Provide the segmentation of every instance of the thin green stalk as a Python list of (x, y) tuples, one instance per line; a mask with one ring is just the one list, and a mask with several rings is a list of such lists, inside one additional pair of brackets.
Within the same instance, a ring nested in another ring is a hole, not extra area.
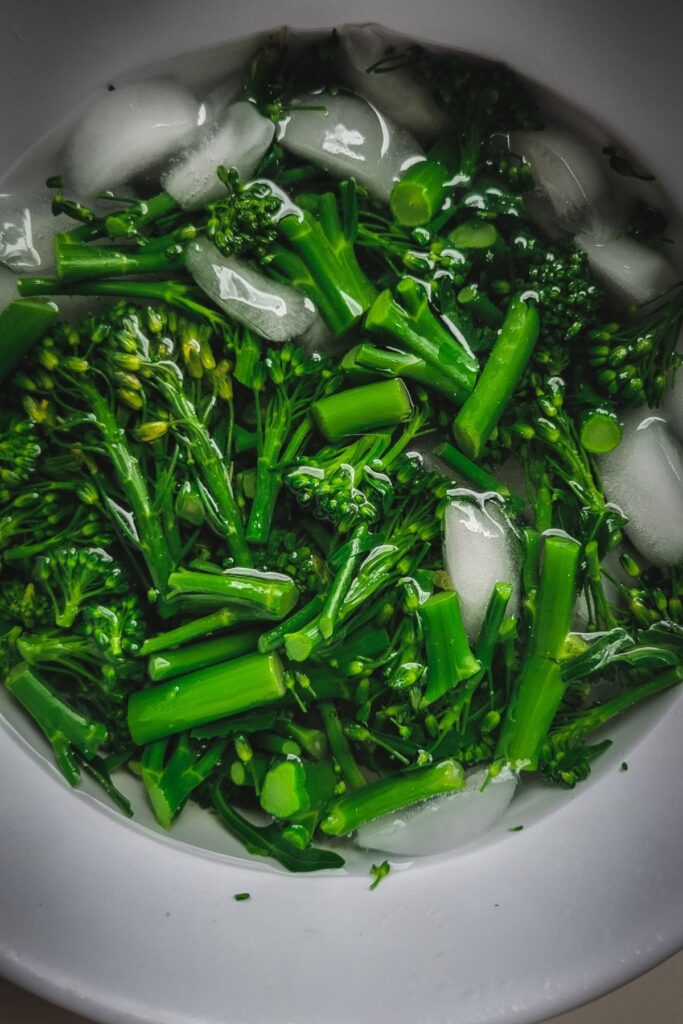
[(323, 608), (319, 617), (319, 627), (323, 637), (328, 640), (332, 637), (338, 620), (340, 609), (356, 572), (363, 550), (363, 542), (368, 533), (366, 524), (360, 524), (351, 540), (348, 557), (339, 570), (328, 591)]
[(162, 682), (180, 675), (241, 656), (256, 650), (260, 630), (256, 626), (241, 631), (209, 639), (174, 650), (166, 650), (150, 656), (148, 663), (148, 676), (154, 682)]
[(479, 673), (481, 665), (472, 653), (462, 619), (458, 594), (454, 591), (444, 591), (431, 597), (417, 610), (425, 638), (427, 665), (427, 684), (422, 704), (429, 705), (441, 697), (459, 683)]
[(572, 621), (576, 597), (576, 587), (581, 545), (569, 536), (552, 534), (545, 537), (542, 567), (528, 652), (504, 719), (496, 755), (516, 770), (536, 770), (541, 746), (549, 731), (565, 692), (566, 684), (562, 677), (560, 661)]
[(354, 791), (367, 785), (367, 782), (354, 757), (341, 723), (337, 709), (332, 701), (322, 701), (318, 706), (323, 722), (332, 754), (338, 765), (345, 783), (350, 790)]
[(284, 645), (287, 634), (295, 633), (304, 628), (313, 621), (317, 619), (324, 605), (324, 596), (317, 595), (290, 616), (259, 637), (258, 644), (258, 650), (262, 653), (267, 653)]
[(450, 379), (442, 373), (432, 364), (414, 354), (380, 349), (368, 343), (362, 343), (349, 350), (342, 359), (341, 368), (349, 374), (375, 375), (380, 377), (401, 378), (417, 383), (441, 394), (455, 402), (459, 399), (460, 392)]
[(472, 392), (456, 416), (453, 431), (457, 444), (469, 458), (476, 460), (499, 422), (530, 359), (538, 337), (540, 328), (540, 319), (535, 305), (517, 297), (511, 304), (502, 327), (493, 348)]
[(328, 835), (338, 836), (350, 834), (368, 821), (442, 794), (461, 791), (465, 786), (464, 770), (457, 762), (447, 759), (437, 764), (381, 779), (351, 793), (343, 795), (329, 805), (327, 812), (320, 825), (321, 830)]
[(499, 494), (507, 500), (515, 514), (521, 512), (524, 506), (524, 502), (512, 494), (507, 486), (499, 481), (485, 470), (469, 459), (448, 442), (444, 442), (434, 449), (434, 454), (439, 458), (450, 468), (461, 475), (478, 489), (487, 492), (494, 492)]
[(175, 270), (182, 266), (177, 255), (169, 256), (163, 251), (153, 251), (145, 248), (139, 249), (134, 247), (124, 250), (106, 246), (97, 246), (86, 244), (76, 244), (70, 241), (64, 241), (63, 236), (57, 235), (55, 248), (57, 274), (60, 280), (67, 282), (90, 279), (146, 274), (157, 274)]
[(108, 731), (103, 724), (86, 718), (72, 709), (61, 696), (56, 693), (25, 663), (20, 663), (10, 672), (5, 681), (6, 687), (34, 720), (52, 746), (58, 766), (70, 785), (75, 786), (80, 779), (80, 769), (73, 748), (78, 751), (88, 760), (92, 759), (108, 738)]
[(401, 306), (389, 290), (381, 292), (368, 311), (365, 321), (366, 329), (420, 358), (448, 378), (459, 402), (464, 402), (474, 387), (479, 362), (463, 341), (457, 339), (430, 309), (424, 289), (411, 279), (405, 278), (399, 282), (396, 290)]
[(259, 617), (252, 610), (248, 610), (242, 607), (226, 607), (212, 612), (206, 616), (193, 619), (178, 626), (149, 638), (145, 641), (140, 651), (140, 657), (148, 657), (163, 652), (167, 654), (169, 650), (184, 646), (199, 638), (204, 639), (210, 637), (213, 633), (222, 631), (245, 622), (250, 622)]
[(202, 572), (180, 569), (169, 576), (169, 596), (173, 598), (179, 595), (205, 595), (217, 598), (228, 603), (248, 608), (264, 618), (280, 619), (288, 615), (298, 601), (300, 591), (290, 577), (277, 573), (263, 572), (252, 569), (235, 569), (219, 573)]

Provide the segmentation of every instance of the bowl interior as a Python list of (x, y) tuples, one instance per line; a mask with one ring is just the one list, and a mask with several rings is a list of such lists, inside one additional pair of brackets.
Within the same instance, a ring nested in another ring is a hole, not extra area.
[[(596, 762), (591, 776), (575, 793), (525, 780), (501, 821), (482, 838), (462, 849), (439, 855), (437, 859), (458, 857), (463, 852), (501, 842), (515, 843), (509, 829), (522, 823), (526, 829), (553, 814), (561, 814), (564, 807), (588, 788), (595, 787), (623, 761), (628, 761), (629, 751), (644, 737), (678, 696), (671, 693), (639, 709), (637, 714), (615, 724), (608, 732), (614, 746)], [(115, 781), (132, 802), (136, 814), (132, 823), (120, 816), (121, 828), (144, 828), (165, 837), (165, 841), (189, 846), (254, 867), (254, 861), (211, 815), (192, 804), (187, 806), (169, 835), (155, 822), (140, 783), (127, 773), (118, 772)], [(171, 76), (192, 86), (199, 96), (214, 85), (237, 77), (249, 57), (268, 36), (261, 33), (178, 56), (128, 73), (113, 84), (141, 78)], [(39, 187), (49, 175), (59, 172), (60, 151), (79, 110), (75, 110), (66, 120), (38, 142), (0, 180), (3, 191)], [(548, 120), (578, 132), (597, 147), (616, 142), (623, 151), (637, 151), (637, 140), (615, 139), (613, 133), (555, 93), (534, 84)], [(51, 785), (66, 785), (54, 766), (51, 751), (43, 736), (4, 689), (0, 686), (0, 714), (11, 729), (42, 760)], [(679, 217), (674, 214), (673, 205), (654, 184), (638, 182), (628, 185), (673, 215), (669, 233), (679, 242), (683, 234)], [(366, 874), (369, 866), (379, 855), (345, 847), (346, 871)], [(100, 789), (86, 777), (75, 797), (95, 801), (117, 815)], [(292, 42), (295, 47), (311, 40), (321, 32), (293, 33)], [(404, 38), (382, 27), (388, 45), (400, 45)], [(264, 870), (280, 871), (279, 867), (266, 864)]]

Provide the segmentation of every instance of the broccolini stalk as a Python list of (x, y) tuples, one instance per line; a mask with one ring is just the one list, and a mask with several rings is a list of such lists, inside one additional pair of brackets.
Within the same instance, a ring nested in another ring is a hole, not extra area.
[(453, 429), (455, 438), (459, 446), (468, 457), (477, 460), (505, 410), (528, 363), (539, 335), (540, 321), (535, 305), (518, 297), (511, 304), (502, 327), (487, 361), (471, 394), (456, 417)]
[(140, 651), (140, 657), (150, 657), (161, 652), (168, 653), (169, 650), (184, 646), (197, 639), (210, 637), (213, 633), (222, 631), (245, 622), (253, 621), (255, 617), (253, 611), (242, 607), (225, 607), (199, 618), (195, 618), (178, 626), (149, 638), (143, 644)]
[(226, 800), (221, 781), (213, 786), (211, 793), (213, 807), (219, 819), (226, 829), (240, 841), (252, 855), (271, 856), (291, 872), (306, 872), (341, 867), (344, 863), (343, 857), (333, 851), (307, 846), (303, 849), (285, 836), (277, 825), (262, 827), (255, 826), (236, 811)]
[(148, 663), (148, 676), (154, 682), (159, 682), (241, 656), (256, 650), (259, 632), (257, 628), (252, 628), (206, 640), (174, 650), (167, 650), (150, 656)]
[(132, 739), (138, 745), (143, 745), (158, 739), (266, 704), (281, 700), (286, 694), (285, 675), (281, 661), (276, 654), (251, 654), (181, 676), (162, 684), (139, 691), (132, 695), (128, 704), (128, 725)]
[(108, 738), (108, 730), (103, 724), (88, 719), (75, 711), (59, 696), (25, 663), (19, 663), (9, 674), (4, 684), (31, 716), (52, 745), (59, 768), (71, 786), (76, 786), (80, 777), (80, 769), (74, 750), (79, 751), (86, 759), (91, 760)]
[(214, 743), (204, 750), (191, 742), (189, 734), (183, 733), (179, 737), (171, 756), (167, 758), (169, 738), (159, 739), (147, 745), (143, 751), (140, 764), (142, 778), (157, 821), (164, 828), (168, 830), (193, 791), (210, 776), (219, 763), (227, 742), (223, 740)]
[(540, 580), (528, 652), (503, 722), (496, 755), (514, 770), (536, 770), (541, 746), (550, 729), (565, 692), (566, 684), (562, 677), (560, 661), (572, 621), (576, 598), (576, 587), (581, 545), (567, 535), (551, 534), (545, 536)]
[(386, 428), (394, 427), (410, 419), (413, 409), (412, 401), (403, 381), (398, 379), (365, 385), (331, 395), (314, 402), (311, 411), (314, 421), (328, 441), (338, 441), (350, 435), (377, 431)]
[[(95, 384), (83, 377), (78, 380), (77, 387), (88, 404), (92, 417), (92, 424), (98, 430), (105, 450), (132, 511), (135, 530), (133, 536), (127, 531), (127, 538), (138, 546), (143, 556), (155, 588), (163, 597), (167, 588), (169, 576), (175, 567), (175, 561), (148, 488), (148, 482), (143, 473), (139, 461), (131, 450), (124, 431), (119, 424), (109, 399), (97, 389)], [(115, 515), (115, 508), (111, 505), (111, 511)]]
[(370, 307), (365, 320), (366, 329), (383, 337), (390, 343), (408, 351), (422, 359), (443, 375), (447, 377), (460, 403), (473, 391), (479, 362), (463, 342), (457, 339), (430, 309), (425, 290), (411, 278), (403, 278), (395, 288), (401, 304), (395, 300), (389, 290), (382, 292)]
[(579, 435), (582, 446), (587, 451), (594, 454), (606, 454), (613, 450), (620, 443), (623, 431), (618, 418), (612, 410), (601, 408), (596, 408), (590, 410), (582, 416), (579, 425)]
[[(247, 538), (250, 543), (267, 544), (282, 483), (277, 465), (290, 463), (298, 454), (313, 428), (309, 414), (312, 403), (333, 384), (328, 365), (317, 357), (308, 357), (294, 345), (287, 343), (274, 350), (268, 350), (261, 364), (255, 364), (247, 382), (254, 392), (257, 424), (257, 444), (256, 487), (247, 528)], [(264, 369), (266, 374), (265, 383), (259, 371)], [(236, 367), (235, 375), (243, 367)]]
[(260, 802), (262, 809), (276, 818), (291, 820), (311, 812), (319, 816), (334, 794), (338, 779), (332, 765), (327, 761), (305, 762), (297, 757), (289, 757), (271, 767), (264, 779), (260, 795)]
[(458, 594), (454, 591), (445, 591), (429, 598), (417, 611), (424, 632), (427, 660), (427, 683), (423, 703), (428, 706), (459, 683), (477, 674), (482, 666), (472, 653), (462, 619)]
[(507, 486), (501, 483), (485, 470), (469, 459), (448, 442), (444, 442), (434, 449), (434, 454), (444, 462), (447, 466), (463, 476), (468, 481), (481, 491), (498, 493), (509, 502), (514, 513), (518, 514), (524, 507), (523, 501), (512, 494)]
[(413, 354), (380, 349), (368, 343), (362, 343), (349, 350), (342, 359), (340, 368), (353, 375), (358, 374), (394, 378), (405, 378), (439, 393), (457, 403), (460, 392), (458, 388), (432, 364)]
[(275, 650), (284, 644), (286, 636), (291, 633), (295, 633), (304, 628), (317, 619), (323, 608), (325, 599), (322, 595), (317, 595), (290, 616), (259, 637), (258, 642), (258, 651), (264, 654)]
[(383, 815), (395, 812), (411, 805), (441, 794), (460, 791), (464, 788), (465, 778), (461, 765), (453, 760), (447, 759), (435, 765), (413, 770), (379, 780), (338, 798), (329, 805), (320, 826), (324, 833), (335, 836), (348, 835), (367, 822)]
[(70, 295), (117, 297), (151, 300), (169, 305), (193, 314), (210, 323), (220, 327), (225, 325), (225, 319), (221, 314), (205, 305), (206, 295), (194, 285), (175, 280), (161, 281), (154, 280), (106, 279), (84, 280), (65, 282), (56, 277), (20, 277), (17, 282), (17, 289), (23, 297)]
[(590, 771), (590, 761), (610, 745), (610, 741), (587, 747), (583, 741), (593, 732), (621, 713), (640, 702), (681, 683), (683, 679), (683, 667), (679, 665), (658, 674), (644, 682), (629, 686), (603, 703), (569, 716), (557, 727), (550, 732), (541, 747), (539, 762), (542, 773), (554, 781), (560, 781), (570, 787), (585, 779)]
[(0, 313), (0, 383), (4, 380), (21, 361), (34, 345), (49, 329), (57, 319), (58, 311), (54, 305), (28, 299), (18, 299), (6, 306)]
[(354, 757), (341, 723), (337, 709), (332, 701), (321, 701), (319, 709), (326, 731), (332, 753), (338, 765), (345, 783), (350, 790), (356, 790), (366, 786), (367, 782)]
[(170, 255), (167, 251), (151, 245), (141, 249), (136, 248), (120, 249), (73, 243), (58, 235), (55, 242), (57, 275), (61, 281), (68, 282), (99, 278), (113, 278), (121, 276), (163, 273), (183, 268), (180, 258), (181, 249)]
[(398, 223), (404, 226), (413, 227), (424, 225), (430, 222), (442, 208), (446, 195), (446, 186), (450, 175), (445, 165), (439, 159), (428, 159), (413, 164), (393, 187), (390, 199), (391, 210)]
[(180, 595), (207, 595), (228, 603), (248, 608), (260, 618), (283, 619), (295, 606), (299, 597), (299, 590), (289, 577), (281, 574), (239, 569), (218, 573), (180, 569), (169, 576), (169, 597), (172, 599)]
[(360, 524), (350, 542), (348, 558), (340, 568), (330, 587), (318, 620), (320, 631), (325, 639), (329, 640), (333, 635), (339, 615), (340, 608), (356, 573), (362, 552), (363, 542), (367, 534), (367, 528), (365, 524)]
[[(319, 196), (317, 207), (318, 220), (305, 210), (300, 216), (286, 216), (279, 221), (279, 229), (287, 240), (293, 252), (281, 246), (272, 249), (270, 266), (306, 293), (316, 305), (331, 331), (337, 336), (344, 334), (358, 322), (373, 300), (376, 291), (358, 264), (353, 247), (355, 228), (342, 225), (335, 196), (331, 192)], [(347, 181), (345, 188), (353, 187)]]
[[(192, 391), (193, 383), (217, 367), (210, 345), (211, 330), (206, 326), (180, 320), (175, 331), (164, 331), (160, 338), (153, 311), (147, 315), (147, 324), (139, 310), (132, 308), (118, 318), (116, 331), (111, 332), (108, 339), (110, 359), (115, 373), (121, 365), (127, 366), (133, 358), (141, 375), (162, 397), (178, 427), (176, 434), (192, 452), (197, 471), (197, 482), (207, 516), (226, 541), (238, 564), (250, 566), (251, 555), (245, 540), (241, 516), (233, 494), (229, 470), (220, 448), (208, 428), (205, 415), (201, 413)], [(184, 364), (188, 366), (185, 374), (182, 368)]]

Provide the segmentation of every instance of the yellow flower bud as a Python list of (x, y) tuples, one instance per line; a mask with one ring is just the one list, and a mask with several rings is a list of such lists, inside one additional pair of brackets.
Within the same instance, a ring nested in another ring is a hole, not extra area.
[(135, 435), (137, 439), (143, 442), (152, 442), (157, 440), (164, 436), (168, 430), (170, 425), (168, 421), (150, 421), (143, 424), (135, 430)]
[(131, 390), (127, 388), (121, 388), (117, 390), (118, 398), (132, 409), (137, 411), (142, 409), (144, 405), (144, 402), (139, 392)]

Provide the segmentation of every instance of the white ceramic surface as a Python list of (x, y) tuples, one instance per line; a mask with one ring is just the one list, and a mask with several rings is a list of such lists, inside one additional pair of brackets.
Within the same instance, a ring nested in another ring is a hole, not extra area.
[[(87, 793), (71, 791), (43, 758), (41, 745), (9, 704), (0, 728), (0, 970), (19, 983), (100, 1021), (160, 1024), (341, 1024), (391, 1020), (397, 1024), (530, 1024), (598, 995), (648, 968), (683, 945), (683, 890), (679, 866), (683, 819), (680, 779), (683, 694), (669, 694), (610, 733), (617, 741), (586, 784), (571, 793), (527, 787), (486, 840), (455, 855), (399, 863), (375, 892), (368, 892), (368, 861), (358, 854), (341, 875), (291, 877), (261, 861), (246, 862), (205, 814), (184, 816), (175, 840), (128, 822)], [(346, 0), (342, 10), (323, 0), (280, 0), (277, 6), (257, 0), (117, 0), (116, 4), (85, 0), (6, 0), (0, 7), (0, 88), (13, 100), (0, 108), (0, 173), (46, 130), (72, 112), (95, 87), (162, 58), (280, 24), (316, 29), (340, 21), (383, 21), (406, 34), (505, 59), (592, 113), (656, 173), (680, 210), (683, 206), (678, 105), (683, 77), (679, 56), (678, 3), (656, 0), (647, 6), (627, 0), (556, 0)], [(206, 55), (207, 80), (226, 57)], [(249, 890), (252, 899), (238, 904), (232, 896)]]

